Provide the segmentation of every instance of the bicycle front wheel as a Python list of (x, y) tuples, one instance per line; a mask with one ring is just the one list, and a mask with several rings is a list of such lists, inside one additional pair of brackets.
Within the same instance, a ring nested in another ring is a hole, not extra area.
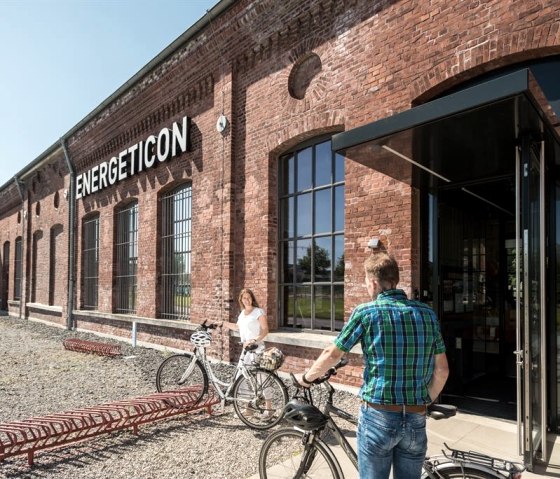
[(502, 475), (496, 472), (480, 469), (474, 466), (462, 466), (454, 464), (449, 464), (445, 463), (435, 467), (430, 473), (425, 473), (422, 475), (422, 479), (427, 479), (431, 478), (440, 479), (503, 479)]
[(337, 479), (342, 478), (343, 474), (335, 457), (325, 444), (317, 438), (310, 444), (306, 444), (309, 437), (300, 431), (292, 429), (282, 429), (271, 434), (264, 443), (261, 449), (259, 457), (259, 471), (260, 479), (291, 478), (302, 478)]
[(284, 406), (288, 403), (288, 392), (282, 380), (276, 375), (269, 371), (260, 369), (250, 371), (250, 379), (240, 376), (236, 381), (233, 387), (232, 393), (234, 410), (243, 423), (252, 428), (262, 430), (268, 429), (279, 423), (282, 419)]
[(164, 360), (159, 367), (156, 376), (156, 387), (158, 392), (179, 392), (187, 394), (191, 397), (194, 405), (199, 403), (208, 390), (208, 378), (206, 372), (201, 364), (192, 353), (174, 354)]

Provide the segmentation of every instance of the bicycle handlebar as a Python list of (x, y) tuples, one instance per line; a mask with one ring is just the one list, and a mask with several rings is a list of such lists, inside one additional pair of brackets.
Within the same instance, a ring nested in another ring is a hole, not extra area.
[(204, 330), (215, 329), (219, 326), (215, 323), (208, 324), (206, 319), (197, 329), (198, 330)]
[[(337, 370), (347, 365), (349, 361), (345, 358), (342, 358), (337, 364), (327, 370), (327, 372), (322, 376), (311, 381), (312, 385), (318, 385), (325, 382), (332, 376), (337, 374)], [(291, 379), (294, 386), (299, 389), (304, 388), (304, 386), (297, 381), (293, 373), (290, 373)]]

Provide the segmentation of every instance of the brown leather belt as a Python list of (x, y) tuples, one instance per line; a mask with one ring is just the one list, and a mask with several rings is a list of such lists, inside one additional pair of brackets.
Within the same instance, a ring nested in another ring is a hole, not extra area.
[(364, 405), (373, 409), (387, 411), (392, 412), (407, 413), (426, 414), (426, 405), (403, 405), (381, 404), (377, 404), (363, 401)]

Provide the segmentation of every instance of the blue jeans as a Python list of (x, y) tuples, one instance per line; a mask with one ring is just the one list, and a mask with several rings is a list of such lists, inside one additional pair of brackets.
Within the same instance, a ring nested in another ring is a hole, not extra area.
[(426, 415), (411, 413), (390, 412), (376, 409), (361, 405), (357, 435), (359, 472), (361, 479), (388, 479), (392, 465), (393, 467), (393, 479), (420, 479), (422, 472), (422, 468), (427, 449), (426, 420)]

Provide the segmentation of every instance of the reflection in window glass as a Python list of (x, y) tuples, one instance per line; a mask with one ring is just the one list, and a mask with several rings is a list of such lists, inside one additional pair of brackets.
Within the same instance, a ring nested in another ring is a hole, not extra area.
[(283, 271), (284, 277), (282, 278), (284, 283), (292, 283), (294, 278), (294, 273), (293, 275), (294, 267), (294, 241), (288, 241), (283, 244), (282, 252), (283, 262)]
[(287, 326), (291, 326), (295, 327), (296, 325), (294, 310), (294, 300), (295, 302), (294, 293), (294, 286), (286, 286), (283, 288), (282, 295), (283, 310), (285, 313), (285, 320), (284, 324)]
[(315, 286), (314, 291), (315, 314), (314, 319), (314, 329), (327, 330), (331, 330), (331, 285), (326, 286), (322, 285), (320, 286)]
[(310, 147), (298, 152), (297, 158), (297, 187), (298, 191), (301, 191), (309, 189), (312, 187), (312, 148)]
[(334, 190), (335, 199), (334, 204), (335, 208), (334, 213), (334, 231), (344, 231), (344, 186), (337, 186)]
[(297, 235), (298, 237), (311, 235), (312, 231), (312, 210), (311, 205), (312, 193), (298, 195), (297, 204)]
[(282, 169), (280, 176), (281, 180), (280, 185), (280, 194), (283, 195), (290, 194), (294, 192), (294, 173), (293, 175), (294, 167), (294, 158), (292, 154), (282, 162), (280, 166)]
[(284, 326), (317, 330), (338, 331), (343, 327), (344, 314), (344, 157), (332, 153), (330, 140), (305, 147), (281, 158), (279, 162), (279, 253), (279, 272), (281, 304), (280, 324)]
[(293, 238), (294, 234), (294, 198), (292, 197), (281, 200), (281, 212), (284, 217), (283, 217), (281, 222), (282, 226), (282, 234), (281, 232), (283, 238)]
[(311, 322), (312, 305), (311, 292), (311, 286), (296, 286), (295, 305), (295, 326), (299, 328), (310, 329), (312, 325)]
[(334, 318), (335, 330), (341, 330), (344, 324), (344, 287), (341, 285), (333, 285), (333, 301), (335, 310), (334, 313)]
[(344, 282), (344, 235), (337, 235), (334, 239), (334, 255), (333, 253), (334, 260), (333, 277), (333, 281), (338, 282)]
[(296, 282), (303, 283), (310, 282), (311, 280), (312, 255), (311, 240), (300, 240), (297, 242), (296, 253)]
[(344, 158), (341, 154), (336, 154), (335, 157), (335, 161), (334, 182), (336, 183), (344, 181)]
[(331, 183), (332, 173), (332, 159), (331, 142), (329, 141), (320, 144), (316, 146), (315, 151), (315, 187), (326, 185)]
[(314, 232), (315, 234), (331, 232), (331, 203), (330, 199), (331, 189), (324, 189), (315, 192), (315, 228)]
[(332, 256), (331, 251), (331, 236), (320, 238), (314, 241), (313, 247), (314, 251), (313, 257), (314, 273), (314, 282), (331, 282), (331, 260)]

